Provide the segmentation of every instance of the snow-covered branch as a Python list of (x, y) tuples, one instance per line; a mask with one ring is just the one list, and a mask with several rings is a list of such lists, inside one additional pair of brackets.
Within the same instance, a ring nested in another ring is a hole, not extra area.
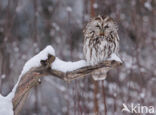
[(88, 75), (91, 75), (93, 72), (98, 70), (99, 69), (107, 69), (108, 71), (116, 67), (121, 65), (122, 63), (120, 61), (110, 60), (106, 60), (108, 61), (104, 61), (102, 62), (97, 65), (93, 66), (89, 65), (83, 66), (77, 69), (75, 69), (72, 71), (68, 71), (66, 72), (54, 69), (51, 69), (46, 72), (50, 75), (54, 75), (54, 76), (69, 82), (70, 81), (78, 78), (85, 77)]
[(18, 115), (23, 106), (24, 103), (30, 90), (30, 89), (39, 84), (41, 83), (40, 78), (46, 76), (53, 76), (69, 82), (70, 81), (78, 78), (87, 77), (87, 76), (92, 74), (92, 72), (99, 70), (97, 69), (102, 69), (111, 70), (111, 69), (121, 65), (122, 63), (118, 57), (114, 56), (113, 57), (113, 58), (106, 61), (102, 62), (97, 65), (93, 66), (89, 65), (84, 61), (86, 60), (82, 60), (75, 62), (67, 62), (63, 61), (57, 57), (55, 55), (55, 51), (52, 46), (48, 46), (38, 54), (27, 61), (23, 68), (23, 69), (17, 83), (16, 84), (12, 91), (7, 97), (10, 99), (12, 99), (13, 104), (13, 108), (15, 115)]

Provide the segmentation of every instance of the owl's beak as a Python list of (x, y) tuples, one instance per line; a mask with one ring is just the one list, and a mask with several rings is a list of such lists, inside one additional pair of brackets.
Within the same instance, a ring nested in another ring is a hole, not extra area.
[(104, 36), (104, 29), (101, 29), (100, 32), (100, 36)]

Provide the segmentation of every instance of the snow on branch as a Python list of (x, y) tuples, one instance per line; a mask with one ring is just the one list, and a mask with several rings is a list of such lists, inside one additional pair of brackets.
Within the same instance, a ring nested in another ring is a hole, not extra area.
[(11, 100), (7, 97), (3, 97), (0, 93), (0, 115), (13, 115), (13, 108)]
[[(111, 59), (104, 61), (94, 66), (89, 65), (88, 66), (84, 60), (82, 60), (77, 62), (69, 63), (69, 67), (72, 68), (72, 65), (77, 65), (76, 69), (70, 69), (72, 70), (71, 72), (69, 68), (69, 71), (67, 71), (68, 67), (63, 69), (64, 68), (55, 69), (53, 69), (58, 67), (52, 67), (56, 65), (54, 64), (58, 62), (53, 61), (54, 65), (52, 63), (51, 67), (53, 68), (47, 71), (46, 72), (51, 75), (55, 75), (54, 76), (69, 82), (70, 81), (74, 79), (80, 78), (82, 77), (86, 77), (87, 75), (91, 75), (94, 71), (98, 71), (97, 70), (102, 68), (105, 69), (110, 70), (116, 67), (121, 65), (122, 63), (120, 61), (110, 60)], [(65, 63), (64, 61), (62, 64), (60, 63), (61, 66), (64, 62)], [(61, 62), (61, 60), (57, 61), (60, 62)], [(79, 66), (76, 64), (80, 64)], [(67, 64), (68, 66), (68, 63)]]
[(29, 93), (30, 89), (37, 85), (41, 83), (40, 78), (46, 76), (53, 76), (61, 79), (65, 81), (70, 81), (79, 78), (85, 77), (92, 74), (92, 72), (96, 71), (99, 69), (103, 69), (112, 70), (110, 69), (115, 68), (118, 66), (122, 65), (122, 63), (119, 57), (114, 54), (112, 55), (110, 59), (102, 62), (94, 66), (88, 65), (85, 60), (82, 60), (74, 62), (66, 62), (62, 60), (55, 56), (55, 51), (53, 47), (52, 46), (48, 46), (35, 56), (28, 60), (24, 66), (20, 76), (17, 82), (12, 91), (8, 96), (8, 97), (12, 99), (14, 114), (17, 115), (18, 115), (21, 110), (26, 99)]

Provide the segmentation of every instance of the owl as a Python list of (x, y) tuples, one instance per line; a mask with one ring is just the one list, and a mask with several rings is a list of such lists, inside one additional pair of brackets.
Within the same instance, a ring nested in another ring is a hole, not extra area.
[[(106, 60), (110, 57), (112, 53), (118, 54), (119, 48), (119, 37), (117, 31), (118, 30), (117, 25), (111, 17), (107, 16), (98, 16), (94, 18), (90, 20), (90, 21), (86, 26), (83, 32), (84, 32), (84, 39), (83, 50), (84, 56), (88, 64), (92, 65), (92, 66), (97, 64), (101, 62), (102, 61)], [(107, 70), (101, 70), (103, 69), (99, 70), (93, 74), (93, 79), (96, 80), (102, 80), (106, 78), (106, 76)]]

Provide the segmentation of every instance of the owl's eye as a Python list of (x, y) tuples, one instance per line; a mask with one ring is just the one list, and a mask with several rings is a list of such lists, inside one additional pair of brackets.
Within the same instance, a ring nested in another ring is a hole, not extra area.
[(95, 26), (98, 28), (100, 28), (100, 26), (98, 25)]
[(107, 25), (103, 27), (105, 28), (105, 29), (110, 27)]
[(95, 32), (95, 31), (91, 31), (90, 34), (96, 33)]

